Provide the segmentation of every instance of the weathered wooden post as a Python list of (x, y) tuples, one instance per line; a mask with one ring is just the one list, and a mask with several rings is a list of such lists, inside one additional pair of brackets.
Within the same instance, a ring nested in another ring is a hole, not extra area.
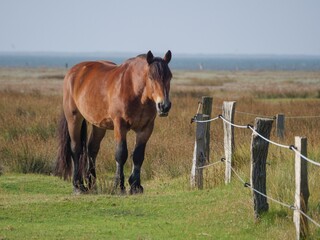
[[(300, 240), (300, 238), (304, 239), (307, 237), (309, 228), (308, 227), (308, 222), (306, 217), (300, 213), (299, 209), (300, 210), (305, 213), (307, 213), (308, 207), (309, 190), (308, 185), (308, 177), (307, 160), (302, 159), (300, 155), (296, 153), (295, 156), (295, 184), (296, 188), (295, 193), (295, 208), (299, 210), (294, 210), (294, 215), (293, 220), (295, 225), (296, 231), (296, 239)], [(303, 137), (295, 137), (295, 145), (297, 149), (302, 155), (307, 156), (307, 138)]]
[[(213, 99), (212, 97), (204, 96), (202, 98), (202, 112), (203, 114), (208, 116), (208, 119), (212, 118), (211, 117), (212, 109), (212, 105)], [(206, 162), (209, 162), (210, 160), (210, 124), (209, 122), (206, 126), (205, 146), (206, 150)]]
[[(232, 163), (232, 159), (234, 148), (234, 127), (229, 124), (225, 122), (223, 122), (224, 132), (224, 142), (225, 162), (226, 166), (225, 173), (225, 183), (227, 184), (231, 182), (231, 174), (232, 170), (231, 169)], [(234, 101), (225, 102), (227, 101), (223, 102), (222, 116), (224, 117), (224, 118), (232, 123), (234, 123), (234, 117), (236, 102)]]
[[(266, 161), (268, 153), (269, 142), (261, 138), (257, 133), (253, 132), (252, 134), (251, 149), (251, 186), (258, 191), (266, 195)], [(256, 220), (260, 219), (260, 214), (268, 210), (269, 206), (267, 202), (267, 198), (258, 193), (253, 190), (254, 210), (254, 215)], [(255, 123), (254, 130), (266, 138), (269, 139), (272, 127), (273, 119), (261, 118), (256, 118)]]
[(284, 137), (285, 127), (285, 115), (283, 114), (277, 114), (276, 117), (276, 128), (277, 136), (281, 139), (285, 138)]
[[(204, 142), (205, 137), (206, 127), (207, 123), (197, 123), (196, 130), (196, 138), (195, 142), (193, 158), (193, 162), (191, 172), (191, 176), (190, 180), (192, 188), (196, 187), (199, 189), (203, 189), (203, 169), (198, 167), (201, 167), (205, 165), (206, 156), (205, 141)], [(203, 116), (203, 114), (197, 114), (196, 117), (197, 120), (208, 120), (208, 116)]]

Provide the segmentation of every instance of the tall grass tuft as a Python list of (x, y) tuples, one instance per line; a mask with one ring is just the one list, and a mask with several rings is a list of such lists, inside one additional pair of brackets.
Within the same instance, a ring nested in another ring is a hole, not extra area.
[(22, 93), (9, 91), (0, 93), (1, 102), (0, 107), (0, 117), (1, 121), (0, 128), (0, 164), (4, 171), (11, 171), (23, 173), (42, 173), (47, 174), (51, 173), (53, 163), (55, 158), (56, 146), (57, 146), (55, 137), (56, 133), (57, 111), (59, 111), (59, 103), (60, 97), (50, 96), (50, 97), (32, 93)]

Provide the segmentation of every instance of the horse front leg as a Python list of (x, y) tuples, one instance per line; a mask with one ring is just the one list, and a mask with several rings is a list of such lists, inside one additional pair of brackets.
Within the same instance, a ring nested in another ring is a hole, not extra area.
[(154, 125), (154, 121), (148, 125), (149, 126), (142, 131), (136, 133), (136, 141), (135, 148), (132, 155), (133, 165), (133, 167), (131, 175), (129, 179), (130, 189), (130, 194), (134, 194), (143, 193), (143, 188), (141, 185), (141, 167), (143, 163), (145, 154), (145, 150), (147, 142), (149, 139), (152, 133)]
[(100, 148), (100, 144), (105, 135), (106, 131), (106, 129), (102, 129), (95, 126), (94, 127), (93, 125), (91, 134), (88, 145), (88, 149), (89, 165), (87, 171), (86, 177), (87, 179), (87, 183), (90, 190), (96, 187), (95, 182), (96, 184), (96, 158)]
[(124, 178), (124, 165), (127, 159), (128, 155), (127, 145), (126, 140), (121, 140), (120, 142), (116, 143), (116, 155), (115, 153), (116, 165), (115, 183), (114, 186), (116, 190), (119, 186), (120, 188), (121, 193), (125, 193)]
[(132, 157), (133, 163), (133, 167), (131, 175), (129, 178), (130, 190), (130, 194), (144, 193), (143, 192), (143, 188), (141, 185), (141, 180), (140, 175), (141, 171), (141, 167), (143, 163), (144, 159), (146, 143), (137, 144), (133, 152)]
[(116, 170), (114, 188), (117, 189), (120, 187), (121, 194), (125, 194), (126, 192), (124, 182), (124, 164), (125, 164), (128, 157), (128, 153), (126, 137), (127, 131), (125, 123), (121, 120), (115, 120), (114, 123), (115, 142), (116, 148), (115, 154), (116, 166)]

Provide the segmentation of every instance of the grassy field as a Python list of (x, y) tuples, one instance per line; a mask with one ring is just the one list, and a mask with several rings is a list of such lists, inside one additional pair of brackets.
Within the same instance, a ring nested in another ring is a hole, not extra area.
[[(320, 118), (288, 118), (295, 116), (320, 116), (320, 72), (174, 72), (171, 95), (173, 106), (168, 118), (157, 119), (155, 129), (147, 147), (146, 158), (142, 171), (142, 183), (145, 189), (145, 194), (140, 196), (115, 196), (110, 194), (113, 176), (115, 171), (113, 134), (109, 131), (104, 140), (97, 160), (98, 170), (98, 195), (72, 196), (71, 183), (63, 181), (51, 175), (57, 151), (56, 128), (61, 111), (61, 85), (65, 69), (0, 69), (0, 239), (75, 239), (105, 239), (267, 239), (294, 239), (294, 230), (292, 220), (292, 211), (270, 202), (270, 210), (259, 223), (254, 223), (251, 194), (235, 177), (231, 186), (224, 186), (224, 168), (222, 164), (205, 170), (205, 191), (194, 191), (189, 188), (189, 179), (196, 126), (189, 121), (196, 111), (199, 99), (206, 94), (214, 98), (213, 116), (220, 114), (222, 101), (237, 100), (235, 122), (239, 124), (253, 124), (256, 115), (271, 116), (281, 112), (286, 115), (286, 133), (284, 141), (277, 138), (273, 129), (271, 139), (289, 145), (294, 143), (294, 136), (306, 136), (308, 140), (308, 157), (320, 161)], [(294, 189), (293, 152), (270, 146), (267, 170), (267, 194), (289, 204), (293, 203)], [(251, 131), (243, 129), (235, 129), (236, 152), (234, 158), (234, 167), (244, 180), (249, 181), (250, 171), (250, 149)], [(309, 165), (309, 183), (310, 187), (309, 214), (320, 223), (320, 186), (318, 181), (320, 174), (319, 167)], [(222, 122), (213, 122), (211, 128), (211, 162), (219, 160), (223, 155), (223, 137)], [(320, 239), (320, 230), (310, 223), (310, 239)], [(130, 152), (133, 146), (133, 135), (129, 133), (128, 146)], [(128, 176), (132, 166), (128, 160), (125, 171)]]
[(0, 188), (1, 211), (0, 232), (0, 239), (294, 239), (294, 230), (291, 221), (291, 216), (285, 211), (278, 208), (273, 208), (268, 215), (258, 224), (253, 223), (249, 192), (244, 189), (238, 192), (239, 184), (234, 184), (204, 191), (193, 191), (183, 190), (178, 179), (170, 181), (162, 181), (156, 186), (154, 182), (146, 182), (146, 194), (135, 196), (114, 196), (102, 194), (94, 195), (74, 196), (70, 195), (70, 184), (54, 177), (28, 174), (29, 175), (6, 175), (1, 177)]

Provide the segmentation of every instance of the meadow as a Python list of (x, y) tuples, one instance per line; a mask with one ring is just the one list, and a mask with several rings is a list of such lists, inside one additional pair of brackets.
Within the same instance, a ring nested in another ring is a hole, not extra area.
[[(200, 191), (190, 189), (189, 182), (195, 134), (195, 124), (190, 124), (190, 120), (197, 111), (198, 103), (202, 96), (213, 96), (213, 116), (220, 114), (222, 101), (237, 101), (235, 122), (239, 124), (253, 124), (256, 116), (274, 116), (278, 113), (284, 113), (286, 117), (286, 132), (283, 140), (277, 138), (273, 127), (271, 139), (289, 145), (294, 144), (294, 136), (306, 136), (308, 140), (308, 157), (320, 161), (320, 118), (308, 116), (320, 116), (320, 72), (302, 71), (216, 71), (212, 72), (198, 71), (177, 71), (173, 73), (171, 96), (172, 110), (167, 118), (157, 118), (154, 132), (147, 146), (146, 157), (142, 171), (142, 183), (145, 189), (145, 194), (137, 196), (120, 196), (112, 195), (112, 183), (115, 170), (113, 132), (107, 132), (97, 159), (98, 189), (96, 194), (81, 196), (72, 196), (71, 183), (52, 176), (57, 150), (56, 128), (61, 112), (61, 85), (66, 69), (26, 68), (28, 69), (1, 68), (0, 76), (0, 239), (19, 239), (23, 237), (30, 239), (77, 239), (165, 239), (293, 239), (295, 235), (292, 219), (292, 211), (269, 201), (270, 209), (257, 224), (254, 220), (251, 193), (235, 177), (229, 186), (224, 185), (224, 168), (223, 164), (204, 170), (204, 190)], [(290, 151), (270, 145), (267, 169), (267, 194), (288, 204), (293, 204), (294, 196), (294, 154)], [(234, 167), (243, 178), (249, 181), (250, 171), (250, 151), (251, 131), (243, 129), (235, 129), (235, 147)], [(320, 223), (320, 186), (318, 181), (320, 174), (320, 167), (309, 165), (309, 214)], [(223, 132), (221, 120), (211, 123), (211, 145), (210, 162), (214, 162), (223, 157)], [(310, 239), (320, 239), (320, 230), (310, 223)], [(129, 152), (133, 147), (134, 141), (133, 134), (129, 132), (128, 143)], [(129, 158), (125, 168), (126, 176), (130, 173), (132, 165)]]

